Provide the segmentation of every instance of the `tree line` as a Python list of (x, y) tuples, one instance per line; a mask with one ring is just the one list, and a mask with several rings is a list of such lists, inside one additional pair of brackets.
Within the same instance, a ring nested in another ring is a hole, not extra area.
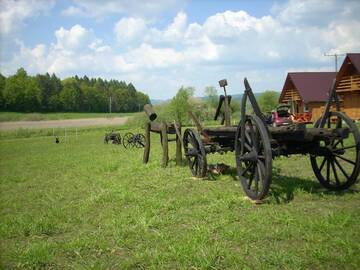
[(19, 68), (14, 76), (5, 77), (0, 72), (0, 110), (5, 111), (28, 112), (64, 112), (68, 111), (75, 112), (109, 112), (110, 103), (112, 112), (133, 112), (141, 110), (146, 103), (150, 103), (149, 96), (141, 92), (137, 91), (133, 84), (122, 81), (114, 80), (104, 80), (100, 78), (88, 78), (87, 76), (81, 77), (76, 76), (68, 78), (62, 80), (54, 74), (39, 74), (35, 76), (29, 76), (23, 68)]

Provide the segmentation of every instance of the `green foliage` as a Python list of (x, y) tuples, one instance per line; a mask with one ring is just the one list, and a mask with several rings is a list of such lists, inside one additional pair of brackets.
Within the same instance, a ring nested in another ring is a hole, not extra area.
[(169, 112), (173, 119), (182, 125), (183, 124), (187, 121), (188, 117), (188, 111), (193, 108), (191, 108), (190, 103), (190, 97), (192, 97), (195, 91), (196, 90), (192, 87), (181, 87), (178, 91), (176, 95), (171, 101), (169, 105)]
[(5, 85), (3, 93), (4, 103), (4, 108), (8, 110), (17, 111), (23, 111), (28, 112), (33, 111), (40, 106), (42, 97), (41, 96), (41, 92), (37, 82), (35, 78), (29, 77), (24, 69), (20, 68), (16, 74), (6, 79)]
[(3, 94), (5, 86), (6, 78), (7, 77), (3, 76), (0, 72), (0, 107), (1, 109), (4, 105), (4, 99)]
[(63, 111), (86, 112), (109, 112), (109, 101), (111, 96), (112, 112), (133, 112), (137, 111), (150, 101), (149, 96), (137, 91), (133, 84), (115, 80), (90, 79), (86, 76), (80, 78), (77, 76), (65, 79), (62, 81), (53, 74), (51, 76), (47, 73), (43, 75), (39, 74), (34, 77), (28, 76), (25, 70), (21, 67), (15, 75), (6, 78), (0, 74), (0, 110), (24, 112), (44, 112)]
[(269, 112), (275, 109), (278, 104), (279, 97), (279, 93), (275, 91), (270, 91), (268, 90), (261, 94), (258, 99), (258, 103), (263, 113), (268, 112)]
[(209, 105), (207, 106), (216, 110), (218, 103), (218, 94), (216, 88), (212, 86), (207, 86), (204, 91), (206, 99), (206, 104)]

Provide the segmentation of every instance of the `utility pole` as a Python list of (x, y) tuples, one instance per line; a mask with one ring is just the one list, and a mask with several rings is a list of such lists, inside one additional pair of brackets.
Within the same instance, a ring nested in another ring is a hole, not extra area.
[(328, 56), (336, 58), (335, 59), (335, 72), (336, 72), (338, 71), (337, 66), (338, 60), (338, 56), (343, 56), (346, 54), (337, 54), (339, 53), (332, 54), (328, 54), (324, 53), (324, 56)]

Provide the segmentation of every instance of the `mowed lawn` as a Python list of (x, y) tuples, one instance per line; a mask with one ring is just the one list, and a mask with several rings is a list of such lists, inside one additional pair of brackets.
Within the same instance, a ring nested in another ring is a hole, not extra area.
[[(44, 137), (0, 140), (0, 249), (1, 268), (64, 269), (360, 269), (360, 184), (353, 186), (351, 191), (340, 193), (328, 192), (320, 187), (313, 174), (308, 158), (303, 156), (276, 159), (274, 163), (272, 188), (264, 204), (256, 205), (247, 200), (233, 173), (204, 180), (193, 179), (187, 166), (176, 166), (173, 159), (167, 169), (160, 168), (161, 150), (157, 136), (152, 139), (150, 162), (146, 165), (142, 164), (142, 149), (125, 150), (122, 146), (103, 144), (103, 132), (98, 130), (79, 135), (77, 142), (73, 136), (68, 143), (55, 144), (52, 137)], [(234, 155), (230, 153), (225, 155), (211, 155), (210, 162), (223, 162), (234, 166)], [(174, 148), (169, 157), (174, 158)]]

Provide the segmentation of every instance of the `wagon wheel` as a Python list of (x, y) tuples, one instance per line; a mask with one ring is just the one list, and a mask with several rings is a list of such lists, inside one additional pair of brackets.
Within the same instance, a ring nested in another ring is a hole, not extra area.
[(123, 146), (126, 148), (133, 148), (135, 145), (134, 138), (134, 134), (130, 132), (129, 132), (125, 134), (123, 138)]
[[(320, 146), (325, 148), (325, 154), (320, 156), (314, 155), (310, 155), (311, 164), (316, 177), (325, 188), (336, 191), (343, 190), (348, 188), (355, 183), (360, 172), (360, 134), (356, 125), (348, 116), (341, 112), (330, 112), (328, 118), (326, 119), (324, 128), (329, 128), (333, 129), (338, 128), (349, 128), (349, 135), (347, 139), (336, 138), (328, 141), (320, 142)], [(314, 124), (317, 128), (320, 122), (319, 120)]]
[(259, 117), (255, 115), (246, 116), (245, 125), (245, 134), (244, 138), (241, 138), (241, 122), (238, 126), (235, 141), (235, 153), (237, 169), (237, 173), (243, 188), (248, 197), (254, 200), (262, 200), (267, 194), (271, 183), (272, 161), (272, 153), (269, 136), (265, 126)]
[(199, 135), (195, 130), (191, 129), (186, 129), (184, 133), (183, 141), (184, 149), (185, 156), (189, 165), (189, 167), (193, 175), (193, 176), (201, 178), (206, 176), (207, 170), (207, 162), (205, 149)]
[(144, 148), (145, 146), (145, 144), (146, 140), (144, 135), (139, 133), (139, 134), (134, 135), (136, 136), (135, 143), (136, 148)]

